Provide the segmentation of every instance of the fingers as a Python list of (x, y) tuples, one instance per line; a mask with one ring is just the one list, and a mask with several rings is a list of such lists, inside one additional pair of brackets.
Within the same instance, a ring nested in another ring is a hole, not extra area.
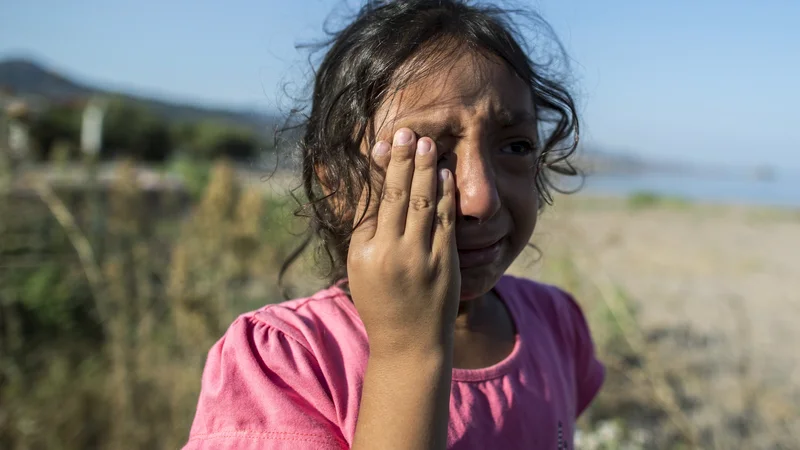
[(457, 254), (454, 229), (456, 217), (455, 204), (455, 186), (454, 179), (451, 172), (447, 169), (439, 170), (435, 222), (433, 236), (432, 249), (433, 253), (450, 252)]
[(384, 141), (379, 141), (373, 148), (372, 155), (376, 170), (371, 170), (370, 173), (372, 177), (371, 183), (365, 183), (361, 196), (359, 200), (356, 213), (354, 219), (353, 239), (361, 239), (365, 241), (371, 239), (375, 235), (377, 228), (377, 220), (380, 203), (381, 188), (383, 184), (383, 169), (385, 169), (389, 160), (390, 144)]
[(404, 233), (410, 193), (410, 187), (414, 171), (414, 156), (416, 145), (413, 132), (407, 128), (401, 128), (395, 133), (394, 140), (390, 153), (390, 159), (387, 169), (380, 200), (380, 205), (378, 211), (378, 229), (375, 233), (386, 236), (400, 236)]
[(417, 140), (413, 175), (410, 190), (404, 236), (418, 239), (425, 249), (430, 248), (436, 206), (437, 190), (437, 176), (436, 172), (437, 158), (437, 149), (432, 139), (426, 137)]
[[(444, 169), (437, 173), (437, 149), (432, 139), (426, 137), (416, 140), (410, 129), (401, 129), (396, 133), (393, 146), (384, 141), (378, 142), (372, 151), (376, 167), (371, 186), (365, 186), (360, 199), (354, 225), (353, 239), (365, 241), (377, 236), (390, 237), (401, 237), (418, 242), (424, 249), (439, 248), (443, 251), (455, 246), (454, 235), (455, 216), (454, 181), (450, 170)], [(385, 168), (385, 178), (379, 175)]]

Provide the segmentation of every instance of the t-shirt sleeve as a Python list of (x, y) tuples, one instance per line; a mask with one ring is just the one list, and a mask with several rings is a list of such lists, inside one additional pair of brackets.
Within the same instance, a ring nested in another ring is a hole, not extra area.
[(580, 306), (569, 294), (564, 293), (568, 301), (568, 314), (570, 318), (575, 358), (576, 383), (577, 395), (576, 418), (582, 414), (597, 395), (605, 379), (605, 367), (597, 357), (594, 342), (587, 322)]
[(243, 316), (237, 319), (222, 338), (210, 349), (202, 378), (202, 384), (196, 414), (185, 450), (218, 449), (308, 449), (323, 450), (348, 448), (340, 429), (335, 423), (335, 409), (315, 356), (296, 340), (277, 329), (252, 317)]

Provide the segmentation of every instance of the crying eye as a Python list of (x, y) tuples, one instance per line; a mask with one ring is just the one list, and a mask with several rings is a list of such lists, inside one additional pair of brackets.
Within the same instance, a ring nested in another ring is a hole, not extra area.
[(531, 142), (527, 141), (516, 141), (503, 146), (500, 150), (502, 153), (512, 155), (527, 155), (533, 153), (535, 150), (535, 146)]

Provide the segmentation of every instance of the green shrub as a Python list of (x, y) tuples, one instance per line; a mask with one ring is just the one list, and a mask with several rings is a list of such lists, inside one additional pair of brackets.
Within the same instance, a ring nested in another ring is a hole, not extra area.
[(640, 191), (629, 194), (627, 201), (629, 207), (634, 210), (651, 208), (663, 206), (681, 208), (688, 206), (689, 204), (688, 200), (680, 197), (672, 196), (668, 196), (649, 191)]

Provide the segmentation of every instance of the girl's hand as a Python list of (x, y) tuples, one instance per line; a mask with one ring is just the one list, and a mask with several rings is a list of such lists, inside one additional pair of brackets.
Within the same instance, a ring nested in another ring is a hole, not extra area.
[(454, 182), (452, 174), (446, 171), (437, 177), (437, 154), (433, 141), (427, 137), (416, 141), (412, 130), (401, 129), (396, 132), (393, 146), (379, 141), (372, 152), (380, 175), (373, 180), (371, 196), (365, 187), (356, 216), (348, 256), (348, 273), (351, 296), (367, 331), (370, 353), (364, 379), (358, 420), (352, 448), (446, 449), (453, 348), (453, 328), (460, 298), (460, 272), (454, 232), (455, 220)]
[(393, 145), (380, 140), (371, 151), (379, 173), (373, 181), (371, 196), (365, 186), (355, 219), (355, 227), (350, 244), (347, 266), (351, 295), (368, 334), (371, 356), (390, 356), (406, 352), (452, 352), (453, 327), (459, 304), (461, 281), (455, 235), (455, 188), (453, 176), (446, 168), (437, 173), (437, 150), (431, 138), (416, 139), (411, 129), (403, 128), (396, 132)]

